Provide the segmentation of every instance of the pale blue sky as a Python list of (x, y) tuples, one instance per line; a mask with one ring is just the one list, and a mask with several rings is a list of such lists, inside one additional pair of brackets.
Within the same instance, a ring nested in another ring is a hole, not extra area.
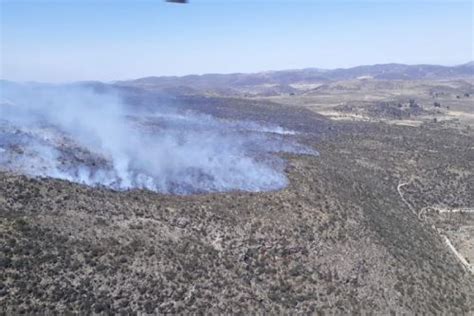
[(30, 80), (56, 82), (82, 80), (116, 80), (155, 75), (176, 75), (210, 73), (249, 72), (308, 67), (331, 68), (390, 62), (409, 63), (429, 63), (451, 65), (463, 63), (473, 59), (473, 1), (432, 1), (426, 0), (372, 1), (296, 1), (244, 0), (240, 1), (192, 0), (186, 5), (171, 4), (156, 0), (0, 0), (1, 12), (0, 46), (1, 74), (2, 79), (26, 81)]

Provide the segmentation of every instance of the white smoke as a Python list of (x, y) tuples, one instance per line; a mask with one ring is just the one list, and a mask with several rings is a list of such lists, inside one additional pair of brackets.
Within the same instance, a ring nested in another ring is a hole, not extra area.
[(283, 171), (283, 162), (272, 153), (285, 151), (312, 154), (316, 153), (288, 138), (296, 133), (277, 126), (264, 126), (251, 122), (224, 120), (190, 111), (171, 110), (165, 105), (146, 111), (122, 103), (121, 98), (113, 93), (98, 93), (89, 88), (74, 86), (23, 85), (2, 83), (0, 105), (0, 169), (17, 171), (33, 176), (53, 177), (95, 186), (104, 186), (120, 190), (139, 188), (166, 193), (182, 194), (236, 190), (251, 191), (263, 191), (281, 189), (288, 183)]

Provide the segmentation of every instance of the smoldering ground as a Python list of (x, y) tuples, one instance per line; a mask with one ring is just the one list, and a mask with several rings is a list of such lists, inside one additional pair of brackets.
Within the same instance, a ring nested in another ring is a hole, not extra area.
[(317, 154), (314, 150), (298, 144), (293, 137), (295, 133), (279, 126), (263, 125), (248, 121), (224, 120), (193, 111), (181, 109), (164, 104), (145, 110), (124, 103), (117, 92), (98, 92), (88, 87), (76, 85), (60, 86), (2, 83), (0, 106), (0, 169), (20, 172), (31, 176), (54, 177), (93, 186), (104, 186), (119, 190), (134, 189), (147, 189), (164, 193), (182, 194), (238, 190), (249, 191), (264, 191), (280, 189), (286, 186), (287, 180), (283, 171), (285, 162), (276, 153), (285, 152), (308, 154)]

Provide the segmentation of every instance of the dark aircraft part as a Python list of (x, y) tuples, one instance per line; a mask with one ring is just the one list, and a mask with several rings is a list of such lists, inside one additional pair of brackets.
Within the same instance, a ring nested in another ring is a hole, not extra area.
[(187, 0), (166, 0), (166, 2), (175, 3), (187, 3)]

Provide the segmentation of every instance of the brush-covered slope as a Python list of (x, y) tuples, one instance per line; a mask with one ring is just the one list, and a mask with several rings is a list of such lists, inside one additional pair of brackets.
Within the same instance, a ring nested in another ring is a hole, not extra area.
[[(302, 128), (302, 140), (320, 151), (320, 157), (289, 155), (286, 170), (290, 183), (289, 187), (280, 191), (261, 193), (238, 192), (181, 197), (142, 191), (119, 192), (48, 179), (34, 179), (0, 172), (0, 308), (9, 314), (59, 312), (102, 313), (174, 313), (325, 312), (348, 313), (368, 311), (375, 313), (395, 313), (465, 314), (472, 310), (473, 278), (461, 265), (436, 232), (407, 207), (397, 191), (397, 185), (415, 175), (419, 182), (405, 194), (415, 210), (434, 202), (468, 207), (474, 203), (472, 194), (473, 178), (468, 171), (473, 169), (472, 135), (428, 125), (419, 129), (375, 123), (325, 123), (322, 130), (317, 120), (304, 113), (293, 112), (291, 124)], [(285, 111), (273, 111), (269, 104), (265, 114), (285, 122)], [(220, 113), (231, 113), (235, 105), (226, 100), (229, 110)], [(244, 115), (246, 107), (241, 106), (239, 114)]]

